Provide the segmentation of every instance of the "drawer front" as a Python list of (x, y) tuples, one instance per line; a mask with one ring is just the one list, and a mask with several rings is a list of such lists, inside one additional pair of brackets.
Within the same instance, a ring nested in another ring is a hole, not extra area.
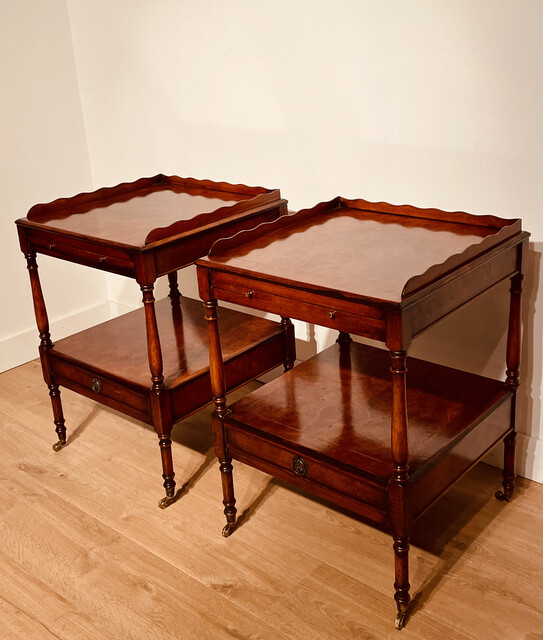
[(287, 286), (278, 286), (244, 278), (221, 278), (221, 274), (212, 274), (212, 287), (213, 295), (217, 299), (308, 322), (334, 329), (379, 340), (385, 340), (385, 322), (380, 309), (366, 305), (351, 303), (319, 295), (310, 295)]
[(348, 472), (336, 466), (315, 459), (303, 453), (296, 452), (290, 448), (268, 440), (226, 424), (225, 433), (228, 453), (231, 457), (279, 478), (287, 481), (374, 521), (383, 524), (387, 523), (388, 495), (387, 487), (360, 476)]
[(149, 395), (137, 390), (114, 381), (104, 376), (90, 371), (85, 368), (49, 354), (49, 362), (51, 373), (57, 383), (88, 397), (147, 423), (152, 424)]
[(33, 238), (29, 241), (29, 246), (40, 253), (72, 262), (111, 272), (129, 276), (134, 274), (134, 264), (124, 252), (99, 247), (80, 241), (76, 241), (68, 243), (57, 240), (58, 236), (51, 235), (49, 238), (45, 237)]

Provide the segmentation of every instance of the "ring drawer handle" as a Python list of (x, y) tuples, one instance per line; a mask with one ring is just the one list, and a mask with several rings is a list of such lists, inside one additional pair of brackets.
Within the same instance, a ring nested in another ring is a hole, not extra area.
[(247, 290), (245, 294), (248, 299), (253, 299), (254, 293), (254, 291), (250, 290), (248, 292)]
[(100, 393), (102, 391), (102, 387), (101, 382), (97, 378), (93, 378), (91, 382), (91, 387), (92, 391), (96, 393)]
[(307, 475), (307, 466), (306, 462), (302, 458), (298, 456), (293, 456), (291, 463), (291, 467), (294, 473), (299, 476), (303, 477)]

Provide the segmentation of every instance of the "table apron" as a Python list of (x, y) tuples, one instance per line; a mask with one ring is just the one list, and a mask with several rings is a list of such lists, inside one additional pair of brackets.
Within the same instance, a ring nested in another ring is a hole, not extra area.
[(28, 236), (28, 245), (30, 249), (42, 254), (98, 269), (134, 278), (134, 262), (126, 252), (110, 247), (102, 246), (92, 243), (74, 239), (68, 239), (53, 233), (40, 233), (40, 236)]
[(342, 331), (383, 341), (385, 338), (386, 322), (380, 309), (364, 305), (348, 304), (351, 309), (356, 309), (357, 313), (345, 310), (346, 301), (333, 299), (327, 300), (325, 296), (317, 296), (318, 302), (305, 301), (293, 295), (299, 293), (292, 288), (269, 285), (263, 287), (259, 281), (232, 281), (228, 283), (218, 282), (212, 273), (212, 294), (216, 299), (260, 310)]

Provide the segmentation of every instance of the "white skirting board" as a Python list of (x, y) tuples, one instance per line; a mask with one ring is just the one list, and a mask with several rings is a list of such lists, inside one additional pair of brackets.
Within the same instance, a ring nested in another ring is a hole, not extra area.
[[(35, 325), (16, 334), (3, 338), (0, 342), (0, 372), (13, 368), (38, 357), (39, 333)], [(110, 304), (105, 301), (97, 305), (82, 309), (75, 313), (55, 320), (50, 321), (50, 330), (52, 341), (57, 340), (110, 319)]]
[[(538, 482), (543, 484), (543, 440), (534, 437), (518, 431), (516, 445), (516, 474)], [(499, 468), (503, 468), (503, 445), (499, 445), (485, 458), (485, 462)]]

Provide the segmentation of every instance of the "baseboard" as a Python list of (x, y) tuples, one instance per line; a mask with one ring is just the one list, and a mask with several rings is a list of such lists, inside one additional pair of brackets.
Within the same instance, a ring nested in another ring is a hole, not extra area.
[[(39, 341), (37, 328), (33, 327), (14, 335), (9, 336), (0, 340), (0, 372), (16, 367), (38, 357), (38, 347)], [(109, 303), (105, 301), (97, 305), (83, 309), (75, 313), (50, 322), (50, 331), (53, 341), (83, 330), (110, 319), (110, 310)]]
[(109, 318), (114, 318), (129, 312), (133, 311), (138, 307), (128, 304), (110, 300), (108, 302)]

